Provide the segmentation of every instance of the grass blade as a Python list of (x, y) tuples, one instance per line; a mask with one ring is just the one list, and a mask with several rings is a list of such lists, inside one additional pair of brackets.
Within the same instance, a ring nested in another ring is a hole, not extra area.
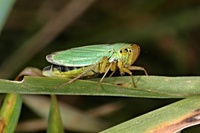
[(22, 103), (22, 96), (18, 94), (16, 94), (10, 93), (12, 94), (7, 94), (0, 112), (0, 119), (1, 117), (0, 126), (0, 132), (3, 133), (10, 133), (14, 132), (15, 129), (18, 121), (21, 109)]
[(51, 95), (51, 100), (50, 111), (48, 121), (48, 126), (47, 133), (64, 133), (64, 129), (62, 124), (62, 120), (61, 120), (59, 108), (57, 101), (57, 99), (55, 95)]
[(170, 133), (179, 131), (187, 127), (189, 127), (200, 123), (200, 117), (199, 119), (200, 113), (200, 97), (191, 97), (172, 104), (156, 110), (138, 117), (118, 125), (101, 132), (102, 133), (114, 133), (123, 132), (130, 133), (134, 132), (138, 133), (142, 132), (149, 133)]
[(10, 11), (15, 2), (15, 0), (0, 0), (0, 34), (7, 18)]
[(135, 80), (137, 85), (137, 88), (132, 87), (132, 82), (130, 76), (106, 78), (105, 79), (98, 89), (98, 91), (95, 89), (98, 83), (99, 79), (94, 79), (97, 81), (85, 80), (78, 80), (71, 84), (65, 85), (59, 88), (55, 89), (57, 87), (62, 84), (67, 82), (67, 79), (61, 79), (41, 77), (34, 77), (28, 76), (30, 77), (25, 77), (23, 81), (18, 81), (0, 80), (0, 93), (8, 93), (31, 94), (50, 94), (73, 95), (85, 95), (108, 96), (112, 96), (135, 97), (158, 98), (184, 98), (192, 96), (196, 96), (200, 94), (200, 77), (173, 77), (151, 76), (135, 76)]

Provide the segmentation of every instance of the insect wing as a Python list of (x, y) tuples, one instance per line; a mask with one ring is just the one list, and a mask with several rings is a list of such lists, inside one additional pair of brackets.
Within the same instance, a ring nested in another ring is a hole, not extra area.
[(69, 49), (64, 51), (56, 52), (46, 56), (47, 61), (53, 64), (61, 65), (66, 66), (73, 66), (78, 67), (91, 65), (99, 62), (103, 57), (104, 56), (110, 57), (113, 53), (112, 52), (112, 45), (104, 44), (102, 45), (92, 45), (80, 47), (74, 48)]

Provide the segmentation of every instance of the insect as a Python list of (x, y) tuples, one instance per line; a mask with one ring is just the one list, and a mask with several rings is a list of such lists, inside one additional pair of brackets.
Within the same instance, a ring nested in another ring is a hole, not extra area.
[(105, 44), (91, 45), (80, 47), (73, 48), (63, 51), (55, 52), (51, 54), (46, 56), (47, 61), (53, 64), (53, 65), (45, 67), (43, 70), (43, 75), (45, 76), (58, 77), (68, 78), (72, 79), (67, 83), (71, 83), (76, 80), (80, 78), (86, 77), (90, 77), (98, 73), (102, 74), (103, 73), (104, 73), (102, 77), (99, 82), (99, 86), (107, 74), (109, 70), (112, 71), (111, 76), (110, 74), (110, 78), (118, 68), (119, 70), (121, 75), (128, 73), (131, 77), (134, 87), (136, 87), (136, 86), (131, 70), (140, 70), (144, 71), (145, 74), (148, 75), (146, 70), (142, 67), (138, 66), (132, 66), (132, 65), (136, 60), (138, 57), (140, 53), (140, 47), (136, 44), (118, 43), (114, 43), (116, 44)]

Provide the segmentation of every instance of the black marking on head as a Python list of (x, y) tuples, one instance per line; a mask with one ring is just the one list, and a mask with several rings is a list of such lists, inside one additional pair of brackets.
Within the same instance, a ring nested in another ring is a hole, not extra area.
[(125, 47), (124, 52), (127, 53), (128, 51), (127, 47), (126, 49)]

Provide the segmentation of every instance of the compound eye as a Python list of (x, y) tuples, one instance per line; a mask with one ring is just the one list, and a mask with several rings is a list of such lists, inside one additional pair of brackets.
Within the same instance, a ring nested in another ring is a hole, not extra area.
[(122, 53), (122, 50), (120, 50), (120, 53)]
[(133, 52), (131, 51), (133, 50), (129, 49), (129, 53)]

